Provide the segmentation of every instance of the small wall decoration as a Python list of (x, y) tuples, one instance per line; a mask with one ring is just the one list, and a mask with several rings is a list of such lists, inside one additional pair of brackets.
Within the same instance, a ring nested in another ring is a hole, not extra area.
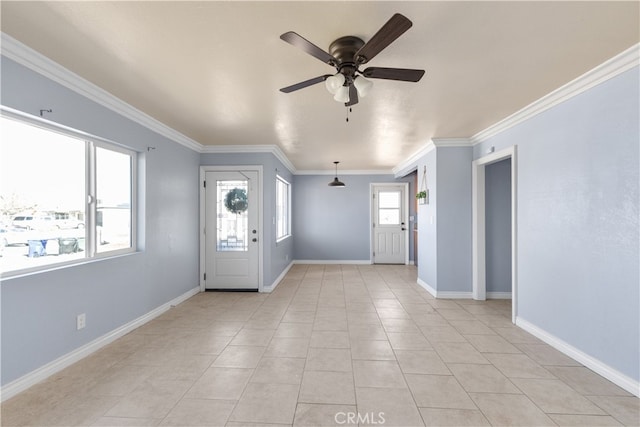
[(248, 207), (246, 190), (239, 188), (235, 188), (230, 190), (225, 197), (225, 206), (227, 210), (235, 214), (239, 214), (247, 210)]
[(416, 195), (416, 199), (418, 200), (418, 204), (429, 204), (429, 190), (427, 186), (426, 165), (425, 165), (423, 170), (422, 179), (420, 190)]
[(416, 199), (417, 199), (419, 204), (426, 204), (427, 196), (427, 191), (421, 191), (416, 194)]

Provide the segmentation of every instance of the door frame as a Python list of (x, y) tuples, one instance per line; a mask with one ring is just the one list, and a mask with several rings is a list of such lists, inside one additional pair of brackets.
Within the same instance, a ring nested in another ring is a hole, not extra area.
[(258, 175), (258, 243), (258, 292), (263, 292), (264, 287), (263, 260), (263, 229), (264, 225), (263, 218), (264, 203), (263, 194), (263, 165), (233, 165), (229, 166), (200, 166), (199, 186), (200, 190), (200, 212), (199, 233), (200, 247), (199, 276), (200, 292), (206, 291), (204, 277), (206, 266), (206, 244), (205, 237), (206, 215), (206, 193), (204, 185), (207, 172), (214, 172), (255, 171)]
[(517, 315), (517, 184), (517, 146), (513, 145), (497, 152), (493, 152), (472, 162), (472, 295), (474, 300), (486, 300), (486, 246), (485, 197), (485, 169), (487, 165), (506, 159), (511, 159), (511, 263), (512, 267), (511, 282), (512, 310), (512, 322), (515, 323)]
[(370, 218), (369, 223), (371, 227), (370, 236), (370, 264), (374, 264), (375, 235), (375, 231), (373, 226), (375, 214), (374, 212), (375, 206), (374, 195), (376, 186), (402, 186), (405, 194), (403, 220), (406, 226), (407, 233), (405, 237), (404, 250), (405, 254), (404, 259), (404, 265), (409, 265), (409, 239), (410, 241), (409, 232), (409, 182), (377, 182), (375, 183), (370, 183)]

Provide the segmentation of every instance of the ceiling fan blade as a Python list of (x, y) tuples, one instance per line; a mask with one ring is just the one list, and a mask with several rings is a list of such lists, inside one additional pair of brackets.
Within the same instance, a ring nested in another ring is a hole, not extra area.
[(361, 72), (365, 77), (370, 78), (384, 79), (405, 81), (412, 82), (418, 82), (422, 78), (426, 70), (393, 68), (374, 67), (370, 67)]
[(349, 102), (345, 103), (345, 106), (348, 107), (356, 104), (359, 102), (358, 97), (358, 95), (356, 87), (352, 84), (349, 87)]
[(327, 64), (334, 66), (336, 59), (331, 55), (325, 51), (296, 33), (292, 31), (290, 31), (281, 35), (280, 38), (284, 41), (289, 43), (294, 46), (298, 47), (307, 53)]
[(411, 27), (412, 23), (408, 18), (396, 12), (380, 29), (355, 55), (356, 60), (359, 64), (363, 64), (369, 61)]
[(280, 89), (281, 92), (288, 93), (301, 89), (305, 88), (312, 85), (325, 81), (325, 80), (332, 75), (322, 75), (324, 76), (319, 76), (299, 83)]

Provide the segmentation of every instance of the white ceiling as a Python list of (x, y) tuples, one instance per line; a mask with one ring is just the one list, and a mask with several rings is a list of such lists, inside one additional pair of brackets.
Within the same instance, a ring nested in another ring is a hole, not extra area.
[[(150, 1), (128, 2), (34, 2), (2, 0), (2, 31), (168, 126), (204, 145), (278, 145), (298, 171), (333, 170), (333, 160), (341, 161), (340, 170), (390, 170), (427, 145), (429, 139), (470, 137), (639, 42), (639, 2), (286, 2)], [(372, 92), (353, 108), (346, 123), (346, 108), (335, 101), (321, 83), (286, 95), (279, 88), (331, 72), (332, 68), (278, 38), (291, 29), (325, 50), (335, 38), (352, 34), (367, 41), (396, 11), (413, 20), (413, 26), (366, 66), (426, 69), (426, 74), (418, 84), (375, 79)]]

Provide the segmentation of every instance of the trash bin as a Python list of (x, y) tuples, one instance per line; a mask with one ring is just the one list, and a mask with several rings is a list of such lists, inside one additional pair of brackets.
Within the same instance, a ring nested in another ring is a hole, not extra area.
[(69, 254), (73, 253), (78, 252), (78, 240), (75, 238), (59, 238), (58, 240), (59, 250), (58, 254)]
[(59, 249), (58, 238), (53, 238), (55, 239), (48, 239), (46, 245), (46, 250), (48, 255), (56, 255), (59, 253)]
[(46, 255), (46, 240), (28, 240), (29, 251), (28, 252), (28, 257), (37, 257)]

